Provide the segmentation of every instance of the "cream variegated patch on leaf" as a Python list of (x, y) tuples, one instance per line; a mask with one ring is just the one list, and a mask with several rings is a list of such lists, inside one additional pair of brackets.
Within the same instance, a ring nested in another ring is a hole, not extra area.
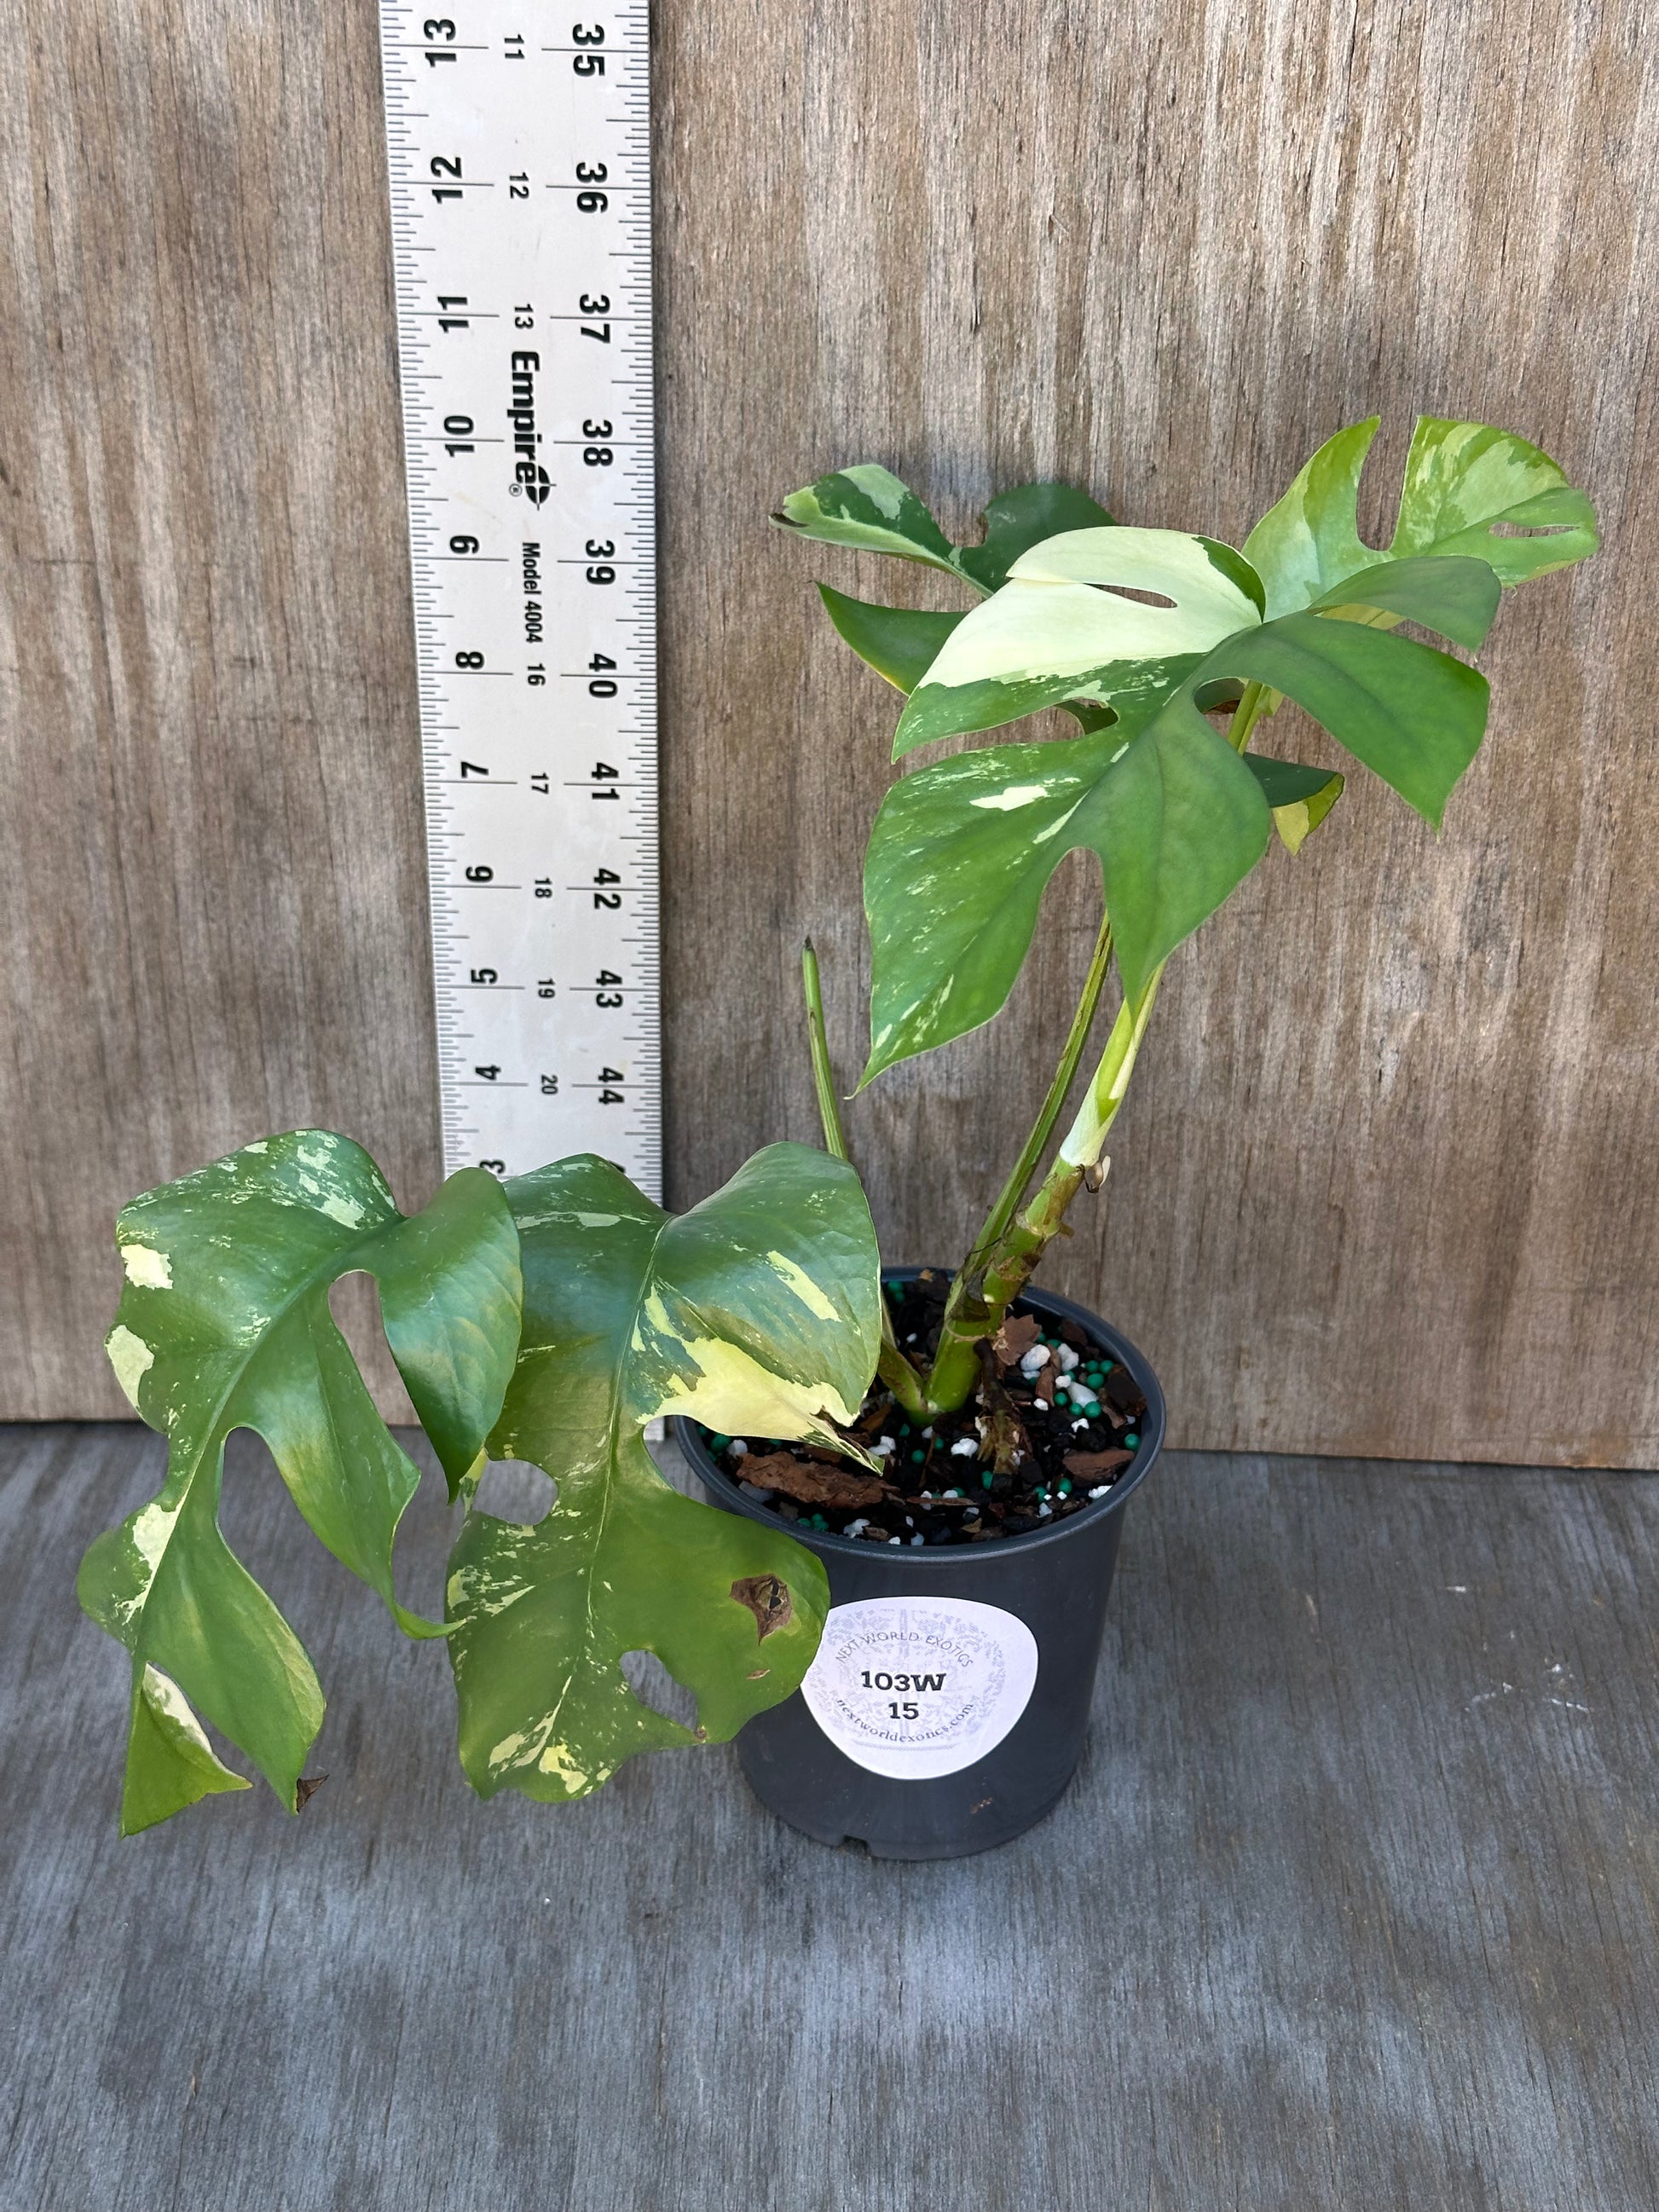
[(1186, 533), (1113, 527), (1068, 532), (1042, 542), (1013, 562), (1004, 586), (957, 623), (909, 696), (893, 739), (895, 758), (932, 739), (999, 726), (1046, 708), (1077, 700), (1143, 718), (1167, 697), (1219, 641), (1261, 620), (1262, 591), (1246, 560), (1232, 548)]
[[(506, 1185), (525, 1254), (525, 1327), (518, 1364), (489, 1451), (542, 1467), (557, 1488), (551, 1510), (527, 1527), (471, 1510), (452, 1559), (448, 1600), (464, 1768), (482, 1796), (508, 1787), (550, 1801), (586, 1796), (637, 1752), (731, 1737), (747, 1718), (792, 1693), (812, 1659), (829, 1599), (818, 1562), (783, 1532), (690, 1501), (662, 1480), (642, 1443), (643, 1425), (658, 1414), (684, 1413), (726, 1432), (851, 1449), (838, 1431), (855, 1418), (879, 1350), (878, 1256), (866, 1204), (853, 1170), (818, 1151), (779, 1144), (760, 1152), (725, 1187), (679, 1218), (659, 1209), (609, 1163), (582, 1155)], [(649, 1650), (698, 1700), (698, 1726), (691, 1731), (641, 1702), (621, 1673), (624, 1654)]]
[(957, 573), (952, 547), (927, 506), (896, 477), (881, 465), (860, 464), (825, 477), (786, 498), (772, 520), (798, 534), (855, 550), (876, 551)]
[(370, 1158), (349, 1140), (321, 1131), (270, 1137), (134, 1201), (120, 1214), (117, 1242), (127, 1284), (106, 1344), (118, 1378), (143, 1419), (169, 1439), (167, 1470), (158, 1496), (94, 1543), (82, 1563), (77, 1588), (83, 1608), (129, 1650), (133, 1672), (123, 1831), (150, 1826), (210, 1791), (243, 1786), (210, 1749), (198, 1713), (252, 1759), (291, 1810), (302, 1763), (323, 1718), (322, 1695), (307, 1653), (274, 1603), (230, 1551), (217, 1522), (225, 1441), (239, 1427), (261, 1434), (300, 1512), (333, 1554), (379, 1593), (404, 1629), (416, 1637), (444, 1632), (401, 1605), (392, 1583), (392, 1538), (420, 1475), (382, 1421), (328, 1307), (330, 1286), (354, 1270), (377, 1279), (385, 1334), (453, 1486), (464, 1480), (501, 1407), (517, 1339), (520, 1289), (517, 1235), (498, 1184), (477, 1169), (452, 1177), (423, 1213), (405, 1219)]

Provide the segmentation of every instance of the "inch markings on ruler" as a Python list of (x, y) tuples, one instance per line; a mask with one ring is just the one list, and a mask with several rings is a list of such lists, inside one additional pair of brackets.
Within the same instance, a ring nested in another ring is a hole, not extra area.
[(574, 23), (492, 0), (382, 0), (381, 29), (446, 1169), (477, 1164), (509, 1176), (585, 1150), (617, 1162), (653, 1197), (660, 1197), (660, 1068), (648, 25), (645, 4), (591, 8)]

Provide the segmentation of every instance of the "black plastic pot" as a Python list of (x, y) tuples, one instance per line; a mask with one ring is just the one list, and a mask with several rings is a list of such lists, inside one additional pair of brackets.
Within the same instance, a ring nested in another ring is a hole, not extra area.
[[(1082, 1751), (1127, 1501), (1151, 1471), (1163, 1443), (1166, 1409), (1155, 1373), (1135, 1347), (1086, 1310), (1054, 1294), (1029, 1291), (1018, 1304), (1042, 1318), (1073, 1321), (1130, 1373), (1147, 1401), (1136, 1457), (1105, 1497), (1048, 1528), (979, 1544), (891, 1548), (793, 1525), (790, 1531), (825, 1564), (833, 1606), (823, 1647), (804, 1690), (749, 1723), (738, 1739), (740, 1764), (757, 1796), (785, 1821), (826, 1844), (860, 1842), (874, 1856), (920, 1859), (959, 1856), (1007, 1842), (1039, 1821), (1066, 1790)], [(779, 1517), (728, 1478), (707, 1449), (696, 1425), (678, 1418), (671, 1426), (715, 1505), (776, 1527)], [(920, 1269), (886, 1270), (888, 1279), (913, 1280)]]

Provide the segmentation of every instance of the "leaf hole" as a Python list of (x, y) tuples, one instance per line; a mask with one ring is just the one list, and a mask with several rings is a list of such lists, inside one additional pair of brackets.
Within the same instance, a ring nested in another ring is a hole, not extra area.
[(1097, 584), (1091, 586), (1105, 594), (1117, 597), (1133, 602), (1166, 610), (1176, 610), (1178, 602), (1165, 595), (1134, 587), (1114, 584)]
[(327, 1297), (330, 1313), (358, 1369), (386, 1419), (394, 1426), (413, 1425), (416, 1418), (384, 1337), (378, 1282), (369, 1273), (356, 1269), (340, 1277), (329, 1286)]
[(695, 1732), (699, 1723), (696, 1695), (678, 1681), (654, 1652), (642, 1649), (624, 1653), (619, 1664), (623, 1676), (635, 1696), (653, 1711)]
[(1524, 525), (1505, 520), (1499, 520), (1490, 526), (1488, 534), (1496, 538), (1548, 538), (1567, 534), (1573, 526), (1565, 524), (1557, 525)]
[(488, 1462), (478, 1484), (473, 1502), (475, 1510), (518, 1526), (532, 1525), (544, 1518), (556, 1502), (556, 1485), (544, 1470), (530, 1462), (510, 1459)]

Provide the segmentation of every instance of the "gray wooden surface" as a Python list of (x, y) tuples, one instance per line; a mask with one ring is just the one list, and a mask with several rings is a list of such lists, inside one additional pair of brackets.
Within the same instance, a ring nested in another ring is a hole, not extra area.
[[(398, 1640), (373, 1602), (307, 1540), (250, 1438), (239, 1438), (228, 1494), (233, 1536), (306, 1633), (333, 1702), (317, 1763), (331, 1778), (296, 1822), (263, 1793), (221, 1798), (132, 1843), (114, 1837), (125, 1660), (74, 1609), (69, 1585), (79, 1547), (155, 1481), (157, 1441), (114, 1426), (0, 1431), (0, 1675), (5, 1789), (0, 1819), (0, 2208), (12, 2212), (1646, 2212), (1659, 2197), (1659, 1770), (1653, 1685), (1659, 1481), (1641, 1477), (1175, 1455), (1131, 1509), (1091, 1740), (1079, 1782), (1047, 1824), (1005, 1850), (952, 1865), (906, 1867), (822, 1850), (777, 1826), (747, 1797), (729, 1752), (648, 1758), (580, 1808), (472, 1801), (455, 1766), (443, 1655)], [(445, 1519), (432, 1485), (414, 1508), (404, 1572), (416, 1590), (438, 1589)]]
[[(1595, 494), (1609, 532), (1601, 561), (1510, 606), (1492, 652), (1495, 732), (1439, 843), (1360, 782), (1297, 865), (1276, 857), (1175, 969), (1117, 1139), (1109, 1203), (1088, 1209), (1054, 1277), (1133, 1329), (1165, 1373), (1182, 1443), (1475, 1459), (1659, 1464), (1655, 967), (1647, 951), (1659, 818), (1650, 720), (1659, 58), (1638, 1), (1176, 0), (1128, 11), (1081, 0), (874, 0), (850, 12), (773, 0), (660, 0), (656, 10), (670, 1190), (683, 1203), (730, 1172), (754, 1144), (813, 1127), (793, 963), (808, 927), (823, 945), (836, 1052), (852, 1070), (861, 973), (858, 857), (884, 776), (891, 700), (828, 635), (808, 586), (821, 565), (850, 589), (892, 589), (892, 571), (814, 559), (763, 526), (778, 494), (849, 458), (890, 462), (963, 526), (988, 492), (1038, 471), (1085, 481), (1127, 519), (1238, 535), (1334, 427), (1382, 409), (1374, 522), (1416, 408), (1489, 416), (1537, 436)], [(97, 1346), (118, 1287), (108, 1226), (125, 1196), (273, 1127), (319, 1121), (360, 1136), (414, 1204), (438, 1172), (415, 701), (372, 0), (15, 0), (0, 50), (0, 725), (9, 800), (0, 817), (0, 1118), (9, 1149), (0, 1190), (0, 1415), (122, 1413)], [(1081, 865), (1054, 892), (1049, 945), (995, 1030), (883, 1081), (853, 1119), (893, 1258), (959, 1252), (1059, 1043), (1092, 928)]]

